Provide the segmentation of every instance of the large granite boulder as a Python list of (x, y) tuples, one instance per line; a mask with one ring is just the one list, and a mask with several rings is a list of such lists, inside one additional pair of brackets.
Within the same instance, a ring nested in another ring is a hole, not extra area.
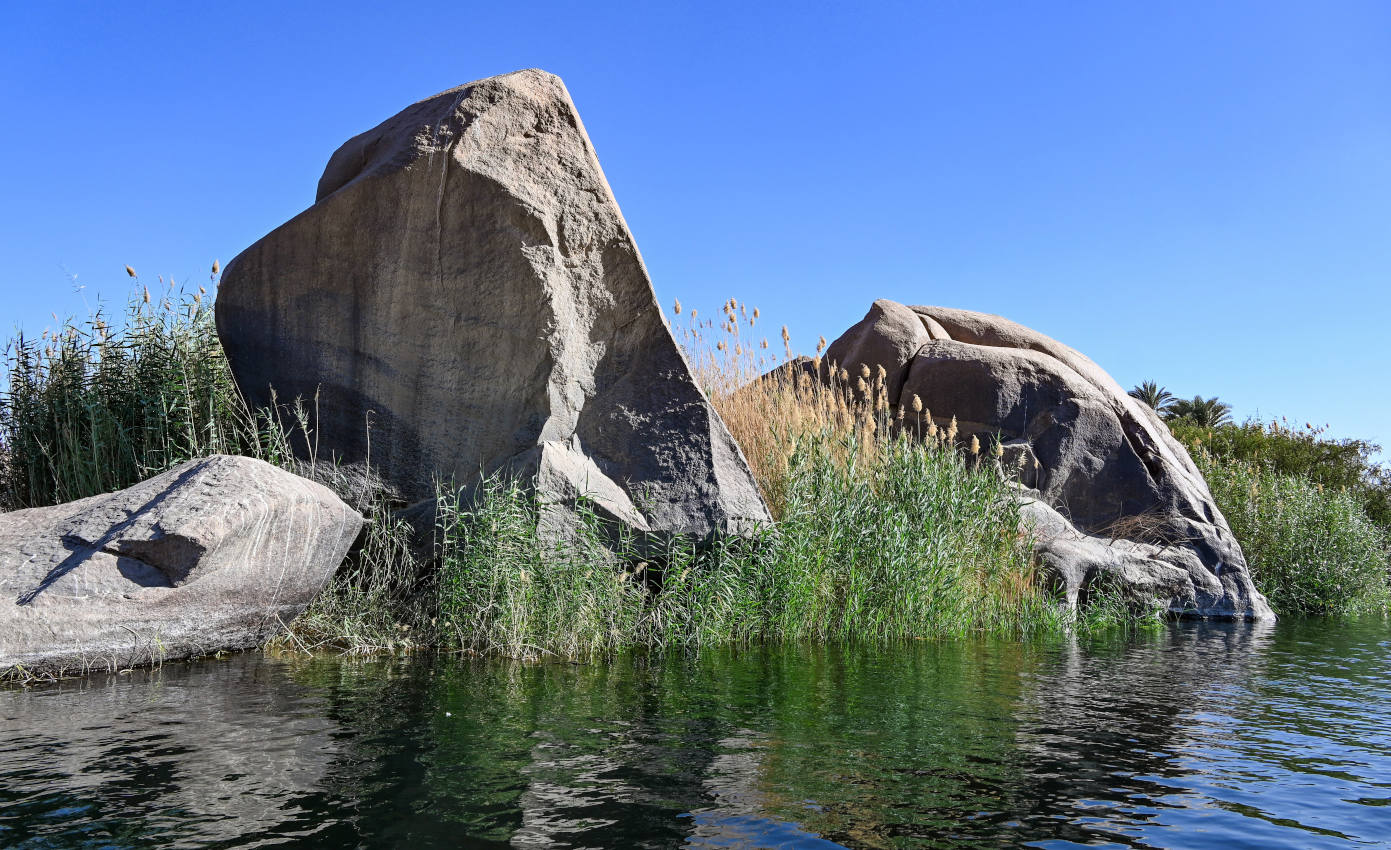
[(911, 406), (915, 396), (940, 426), (955, 416), (961, 439), (1002, 440), (1006, 451), (1002, 466), (1020, 479), (1040, 561), (1058, 578), (1074, 603), (1100, 580), (1180, 614), (1209, 617), (1262, 619), (1274, 616), (1252, 584), (1242, 551), (1191, 458), (1153, 411), (1132, 398), (1096, 364), (1077, 351), (1035, 331), (998, 316), (947, 308), (905, 305), (879, 299), (862, 320), (829, 346), (826, 359), (851, 370), (884, 366), (890, 403)]
[(535, 481), (543, 496), (567, 504), (579, 496), (638, 531), (699, 535), (743, 531), (769, 518), (744, 457), (696, 383), (660, 312), (648, 275), (562, 80), (534, 69), (469, 83), (422, 101), (343, 145), (327, 163), (314, 205), (229, 262), (217, 294), (217, 327), (240, 387), (257, 407), (302, 396), (307, 401), (319, 458), (350, 467), (373, 467), (404, 504), (427, 507), (441, 478), (463, 486), (501, 468)]
[(59, 505), (0, 514), (0, 676), (52, 675), (115, 670), (217, 651), (255, 647), (296, 618), (339, 566), (362, 526), (362, 517), (322, 486), (249, 457), (214, 456), (184, 464), (125, 490)]

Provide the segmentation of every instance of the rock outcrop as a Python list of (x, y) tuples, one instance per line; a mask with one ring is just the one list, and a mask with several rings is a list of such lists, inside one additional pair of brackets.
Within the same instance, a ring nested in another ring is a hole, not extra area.
[(109, 671), (218, 651), (254, 647), (278, 632), (304, 609), (341, 563), (362, 526), (362, 518), (326, 488), (255, 459), (215, 456), (186, 463), (128, 489), (61, 505), (0, 513), (0, 675), (23, 676)]
[(544, 498), (566, 503), (586, 495), (600, 511), (642, 532), (693, 534), (737, 533), (770, 519), (743, 456), (696, 383), (660, 312), (648, 275), (565, 87), (555, 75), (529, 70), (475, 82), (423, 100), (343, 145), (328, 162), (313, 207), (269, 234), (228, 264), (218, 291), (218, 331), (241, 389), (260, 408), (299, 396), (307, 400), (320, 460), (375, 468), (407, 505), (427, 505), (441, 477), (463, 485), (502, 468), (535, 480)]
[(1072, 348), (1002, 317), (948, 308), (913, 306), (879, 299), (864, 318), (828, 347), (827, 359), (853, 372), (863, 365), (884, 367), (890, 403), (909, 405), (916, 396), (940, 426), (955, 416), (962, 439), (1003, 440), (1005, 451), (1002, 466), (1019, 477), (1040, 561), (1057, 577), (1074, 603), (1100, 579), (1182, 615), (1266, 620), (1274, 615), (1253, 586), (1240, 548), (1191, 458), (1153, 411), (1131, 397), (1096, 364)]

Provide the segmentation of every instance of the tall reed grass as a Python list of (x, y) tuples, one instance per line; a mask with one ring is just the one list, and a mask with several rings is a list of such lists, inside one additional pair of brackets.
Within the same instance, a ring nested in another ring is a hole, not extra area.
[(494, 480), (476, 502), (447, 501), (440, 515), (439, 614), (449, 641), (469, 650), (518, 656), (588, 656), (628, 646), (670, 647), (777, 641), (886, 642), (983, 632), (1023, 634), (1062, 630), (1069, 619), (1057, 602), (1041, 589), (1019, 531), (1017, 503), (1000, 476), (941, 443), (925, 444), (902, 435), (875, 443), (867, 453), (853, 435), (827, 428), (798, 437), (783, 473), (781, 519), (753, 540), (722, 540), (705, 549), (678, 538), (659, 553), (613, 541), (594, 514), (584, 512), (574, 539), (548, 544), (537, 536), (538, 509), (533, 497), (517, 482)]
[(1363, 502), (1355, 492), (1327, 487), (1298, 475), (1284, 474), (1263, 463), (1218, 457), (1200, 447), (1193, 454), (1217, 502), (1241, 544), (1250, 566), (1253, 580), (1278, 614), (1352, 614), (1370, 611), (1387, 612), (1391, 599), (1391, 538), (1366, 515)]
[(250, 412), (238, 392), (215, 333), (212, 310), (204, 292), (181, 294), (169, 290), (155, 296), (141, 287), (115, 323), (100, 309), (83, 321), (70, 319), (36, 337), (19, 334), (5, 349), (5, 387), (0, 399), (0, 510), (56, 504), (127, 487), (189, 459), (218, 453), (249, 455), (276, 462), (287, 460), (280, 431)]

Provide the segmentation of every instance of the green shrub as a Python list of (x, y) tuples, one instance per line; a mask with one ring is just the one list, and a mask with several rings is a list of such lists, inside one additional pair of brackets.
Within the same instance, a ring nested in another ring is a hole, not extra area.
[(1366, 516), (1363, 504), (1350, 492), (1328, 488), (1297, 475), (1281, 474), (1265, 464), (1220, 458), (1200, 449), (1194, 455), (1218, 504), (1245, 552), (1256, 585), (1278, 613), (1346, 614), (1369, 610), (1385, 610), (1388, 603), (1388, 572), (1391, 568), (1391, 539)]
[(1359, 503), (1367, 516), (1387, 533), (1391, 533), (1391, 470), (1372, 461), (1381, 447), (1368, 441), (1350, 439), (1334, 440), (1323, 437), (1323, 429), (1307, 424), (1302, 428), (1287, 427), (1277, 422), (1265, 424), (1251, 420), (1239, 425), (1201, 427), (1185, 421), (1174, 421), (1169, 424), (1173, 434), (1193, 452), (1200, 448), (1219, 460), (1255, 463), (1283, 475), (1299, 476), (1326, 489), (1346, 491)]

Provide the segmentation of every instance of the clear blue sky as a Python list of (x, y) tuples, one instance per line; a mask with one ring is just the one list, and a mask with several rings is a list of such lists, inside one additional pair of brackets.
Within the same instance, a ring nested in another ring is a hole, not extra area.
[(42, 329), (52, 318), (128, 292), (123, 266), (201, 284), (213, 259), (226, 260), (311, 203), (320, 170), (338, 144), (424, 96), (473, 79), (531, 66), (561, 74), (575, 99), (665, 305), (676, 297), (709, 311), (730, 295), (758, 306), (805, 348), (855, 322), (876, 296), (1002, 313), (1087, 352), (1126, 386), (1153, 377), (1179, 395), (1219, 395), (1245, 415), (1330, 422), (1336, 434), (1391, 441), (1391, 3), (1377, 2), (961, 2), (882, 4), (652, 4), (346, 3), (32, 3), (8, 5), (0, 73), (0, 184), (5, 202), (0, 212), (0, 331)]

